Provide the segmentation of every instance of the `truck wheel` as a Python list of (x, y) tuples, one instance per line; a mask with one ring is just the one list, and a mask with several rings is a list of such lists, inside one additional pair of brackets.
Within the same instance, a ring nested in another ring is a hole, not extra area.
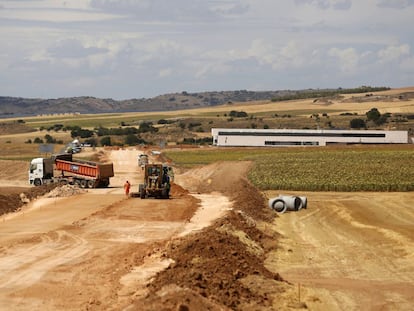
[(85, 180), (81, 180), (80, 183), (80, 187), (82, 188), (86, 188), (87, 186), (87, 181)]
[(141, 199), (145, 199), (146, 197), (146, 193), (145, 189), (142, 189), (141, 193), (140, 191), (140, 197)]
[(36, 186), (40, 186), (42, 183), (40, 179), (35, 179), (34, 182), (35, 187)]
[(168, 189), (164, 188), (163, 190), (162, 188), (162, 194), (161, 192), (162, 198), (167, 199), (169, 198), (169, 193)]
[(139, 186), (139, 190), (140, 198), (143, 199), (145, 198), (146, 192), (145, 194), (145, 189), (143, 184), (140, 184)]
[(87, 183), (87, 187), (90, 188), (94, 188), (95, 182), (94, 180), (88, 180)]
[(65, 179), (61, 180), (59, 182), (60, 185), (67, 185), (68, 183), (69, 182)]

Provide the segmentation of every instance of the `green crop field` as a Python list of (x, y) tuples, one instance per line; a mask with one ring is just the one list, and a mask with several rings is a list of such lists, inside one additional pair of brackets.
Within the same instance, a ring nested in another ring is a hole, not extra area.
[(410, 146), (378, 146), (356, 147), (344, 146), (340, 147), (252, 149), (231, 149), (225, 148), (221, 149), (177, 151), (169, 151), (165, 153), (176, 165), (187, 167), (206, 164), (218, 161), (228, 161), (249, 160), (255, 163), (249, 174), (249, 179), (257, 187), (262, 190), (290, 190), (313, 191), (414, 191), (414, 148)]

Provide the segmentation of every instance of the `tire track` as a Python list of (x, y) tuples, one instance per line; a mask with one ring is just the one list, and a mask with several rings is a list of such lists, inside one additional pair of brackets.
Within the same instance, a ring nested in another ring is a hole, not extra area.
[(1, 274), (0, 275), (0, 297), (6, 293), (13, 292), (17, 290), (31, 286), (40, 279), (49, 271), (57, 266), (69, 262), (86, 254), (89, 250), (88, 242), (84, 239), (80, 237), (63, 230), (55, 231), (56, 234), (49, 234), (40, 236), (40, 241), (28, 249), (24, 243), (16, 247), (9, 248), (5, 250), (5, 254), (0, 259)]
[[(373, 310), (398, 306), (398, 310), (411, 310), (414, 306), (413, 300), (414, 286), (414, 227), (407, 225), (414, 223), (414, 214), (411, 205), (414, 194), (386, 194), (381, 198), (381, 194), (314, 194), (309, 195), (309, 209), (294, 213), (283, 214), (275, 221), (278, 231), (283, 237), (280, 241), (281, 248), (270, 255), (267, 260), (268, 267), (280, 273), (287, 281), (304, 284), (308, 287), (309, 299), (308, 305), (319, 310)], [(323, 300), (323, 304), (314, 302), (316, 294), (319, 302)]]

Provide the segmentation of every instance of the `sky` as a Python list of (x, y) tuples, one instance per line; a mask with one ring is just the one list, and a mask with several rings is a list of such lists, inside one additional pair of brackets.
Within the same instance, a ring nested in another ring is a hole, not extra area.
[(168, 93), (243, 90), (258, 91), (295, 90), (313, 88), (350, 88), (362, 86), (385, 86), (394, 88), (414, 85), (414, 0), (62, 0), (0, 0), (0, 96), (35, 98), (54, 98), (84, 96), (118, 99), (147, 98)]

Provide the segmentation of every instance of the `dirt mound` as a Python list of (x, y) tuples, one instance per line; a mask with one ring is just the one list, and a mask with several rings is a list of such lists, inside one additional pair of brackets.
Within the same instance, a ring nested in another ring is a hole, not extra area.
[(52, 184), (50, 185), (45, 185), (38, 187), (23, 187), (25, 188), (17, 187), (1, 187), (0, 190), (2, 194), (0, 194), (0, 215), (17, 211), (25, 204), (26, 199), (31, 200), (44, 195), (49, 192), (53, 190), (57, 185)]
[(230, 162), (218, 162), (205, 166), (190, 170), (177, 177), (177, 182), (185, 188), (195, 192), (203, 193), (220, 192), (228, 196), (231, 200), (235, 201), (234, 207), (244, 211), (247, 215), (256, 217), (261, 220), (271, 221), (275, 217), (273, 212), (267, 208), (263, 208), (266, 204), (266, 200), (247, 180), (246, 176), (252, 164), (247, 161)]
[[(228, 308), (234, 310), (256, 310), (262, 308), (272, 308), (275, 299), (274, 292), (280, 292), (286, 284), (279, 275), (271, 272), (264, 265), (265, 254), (277, 246), (277, 234), (259, 229), (261, 222), (275, 217), (274, 213), (264, 205), (264, 198), (244, 177), (248, 167), (247, 163), (239, 162), (232, 163), (226, 162), (192, 170), (179, 177), (180, 182), (192, 184), (198, 180), (192, 190), (196, 189), (200, 192), (219, 191), (229, 196), (233, 201), (234, 209), (213, 225), (200, 232), (185, 238), (171, 242), (163, 256), (174, 259), (174, 263), (166, 270), (158, 274), (149, 286), (150, 294), (146, 297), (135, 302), (136, 309), (153, 310), (221, 310)], [(266, 284), (264, 289), (260, 287), (260, 283)], [(203, 302), (207, 297), (209, 304)], [(196, 301), (198, 306), (194, 307)]]
[(44, 196), (48, 198), (61, 197), (68, 197), (74, 195), (84, 193), (88, 191), (85, 189), (79, 188), (79, 186), (69, 185), (62, 185), (64, 186), (57, 187)]
[(14, 212), (20, 208), (23, 204), (22, 200), (20, 198), (19, 193), (21, 193), (22, 192), (12, 193), (11, 194), (9, 189), (8, 192), (10, 193), (5, 194), (3, 194), (3, 188), (1, 188), (2, 194), (0, 194), (0, 215), (6, 214), (7, 213)]

